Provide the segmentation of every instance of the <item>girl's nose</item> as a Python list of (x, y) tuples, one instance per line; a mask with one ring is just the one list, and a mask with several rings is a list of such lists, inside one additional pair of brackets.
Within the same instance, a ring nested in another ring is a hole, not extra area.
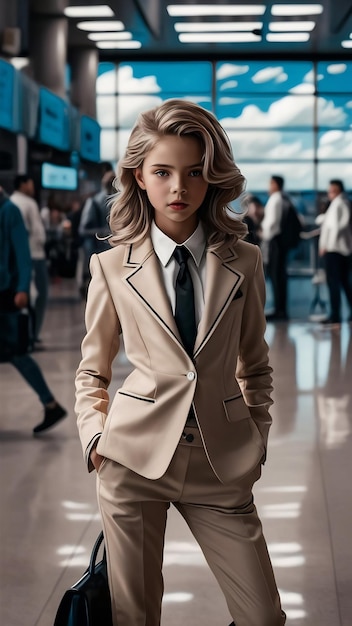
[(180, 177), (175, 177), (172, 181), (171, 185), (170, 190), (173, 193), (184, 193), (186, 192), (186, 188), (183, 179)]

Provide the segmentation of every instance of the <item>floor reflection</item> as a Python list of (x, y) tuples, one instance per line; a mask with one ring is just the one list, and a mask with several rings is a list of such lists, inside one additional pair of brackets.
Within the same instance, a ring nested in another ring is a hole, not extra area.
[[(325, 330), (301, 316), (300, 322), (268, 324), (266, 336), (270, 346), (275, 385), (272, 426), (267, 459), (261, 480), (255, 485), (255, 501), (261, 517), (289, 626), (350, 626), (352, 622), (352, 544), (350, 540), (352, 524), (351, 478), (352, 474), (352, 404), (352, 328), (344, 322), (339, 332)], [(83, 303), (65, 300), (61, 303), (59, 293), (49, 308), (43, 336), (47, 349), (35, 356), (63, 404), (71, 409), (71, 417), (40, 442), (31, 436), (31, 428), (38, 420), (38, 404), (33, 394), (6, 364), (1, 364), (0, 450), (2, 465), (0, 479), (2, 497), (1, 536), (5, 538), (1, 551), (1, 579), (0, 602), (0, 623), (9, 626), (48, 626), (53, 623), (56, 609), (64, 591), (80, 577), (88, 563), (92, 547), (100, 529), (100, 519), (96, 504), (94, 475), (88, 475), (84, 465), (73, 413), (74, 396), (73, 379), (79, 356), (79, 344), (83, 331)], [(200, 550), (180, 515), (171, 507), (165, 546), (165, 592), (161, 626), (200, 626), (226, 626), (231, 622), (224, 600)], [(129, 367), (123, 352), (114, 367), (112, 390), (117, 388)]]

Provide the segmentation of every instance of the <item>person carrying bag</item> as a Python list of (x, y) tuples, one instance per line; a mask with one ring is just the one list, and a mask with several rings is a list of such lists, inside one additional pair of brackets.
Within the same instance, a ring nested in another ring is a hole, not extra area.
[(0, 186), (0, 362), (7, 362), (14, 366), (37, 395), (43, 407), (45, 417), (33, 429), (33, 434), (37, 435), (52, 427), (66, 416), (67, 412), (56, 400), (45, 380), (42, 371), (37, 363), (28, 352), (30, 341), (30, 324), (31, 318), (28, 312), (29, 295), (32, 267), (29, 246), (28, 236), (20, 210), (14, 203), (9, 200)]
[[(1, 235), (0, 284), (0, 362), (11, 361), (13, 357), (24, 354), (28, 351), (30, 340), (30, 317), (27, 306), (28, 300), (28, 287), (31, 276), (31, 266), (27, 238), (21, 215), (18, 210), (14, 210), (14, 206), (9, 203), (6, 196), (0, 186), (0, 231)], [(16, 255), (20, 256), (21, 261), (16, 264), (13, 249), (14, 245), (16, 249)]]

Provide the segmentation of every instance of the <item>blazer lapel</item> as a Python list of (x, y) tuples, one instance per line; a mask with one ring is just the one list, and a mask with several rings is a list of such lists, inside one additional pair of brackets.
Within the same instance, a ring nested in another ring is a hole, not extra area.
[[(171, 338), (184, 349), (171, 308), (164, 285), (159, 262), (153, 248), (150, 238), (146, 238), (143, 242), (127, 246), (125, 255), (124, 264), (128, 269), (124, 279), (132, 293), (138, 298), (154, 317), (166, 330)], [(217, 252), (207, 251), (206, 265), (205, 308), (198, 329), (194, 351), (194, 356), (198, 355), (212, 335), (238, 290), (244, 279), (244, 275), (234, 268), (234, 261), (237, 257), (237, 253), (231, 248), (227, 247)]]
[(233, 262), (238, 256), (234, 249), (228, 247), (216, 252), (208, 251), (206, 259), (206, 269), (205, 306), (201, 321), (198, 328), (198, 332), (195, 344), (194, 356), (197, 356), (214, 332), (244, 279), (244, 275), (235, 268)]
[(149, 311), (153, 316), (167, 331), (171, 337), (179, 343), (182, 343), (172, 312), (171, 306), (164, 285), (160, 265), (152, 245), (150, 238), (146, 238), (143, 242), (131, 245), (126, 248), (124, 265), (132, 269), (125, 275), (124, 279), (130, 289)]

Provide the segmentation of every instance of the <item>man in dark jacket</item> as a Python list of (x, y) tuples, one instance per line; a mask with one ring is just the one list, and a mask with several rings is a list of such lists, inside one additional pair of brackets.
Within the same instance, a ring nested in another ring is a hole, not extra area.
[[(17, 311), (28, 307), (29, 291), (32, 267), (29, 247), (28, 236), (20, 210), (8, 198), (0, 186), (0, 316), (15, 316)], [(58, 404), (49, 388), (37, 363), (28, 353), (20, 354), (9, 354), (7, 359), (19, 372), (37, 394), (44, 408), (44, 419), (33, 430), (34, 435), (40, 433), (55, 425), (59, 421), (67, 415), (66, 410)]]

